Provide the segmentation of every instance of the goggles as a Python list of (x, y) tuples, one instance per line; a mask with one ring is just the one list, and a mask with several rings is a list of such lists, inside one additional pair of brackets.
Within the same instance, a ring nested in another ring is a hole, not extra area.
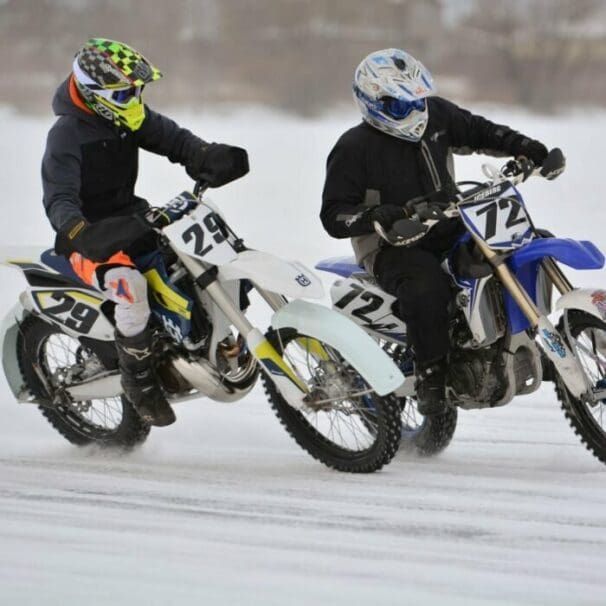
[(424, 98), (412, 100), (408, 100), (389, 97), (384, 97), (381, 99), (383, 112), (392, 118), (398, 120), (403, 119), (410, 115), (412, 111), (418, 111), (423, 112), (426, 108), (426, 99)]
[(144, 86), (137, 86), (123, 89), (116, 89), (112, 90), (100, 88), (94, 91), (97, 95), (101, 96), (113, 104), (122, 107), (127, 107), (131, 100), (140, 98)]

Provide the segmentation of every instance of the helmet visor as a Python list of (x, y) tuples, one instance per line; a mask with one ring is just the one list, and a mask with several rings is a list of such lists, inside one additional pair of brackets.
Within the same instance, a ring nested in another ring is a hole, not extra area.
[(384, 113), (397, 120), (403, 119), (410, 115), (412, 111), (425, 111), (426, 107), (426, 99), (424, 98), (412, 100), (401, 99), (392, 97), (383, 97), (382, 100)]

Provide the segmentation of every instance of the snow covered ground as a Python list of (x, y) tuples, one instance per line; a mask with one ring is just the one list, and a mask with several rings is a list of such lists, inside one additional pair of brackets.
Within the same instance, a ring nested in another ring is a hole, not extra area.
[[(202, 400), (177, 406), (177, 424), (153, 431), (145, 446), (128, 456), (72, 447), (53, 431), (34, 407), (15, 404), (4, 379), (0, 377), (0, 604), (279, 604), (424, 604), (603, 604), (606, 587), (606, 469), (580, 445), (560, 412), (550, 387), (497, 411), (462, 412), (453, 444), (441, 456), (429, 460), (400, 455), (383, 472), (368, 476), (351, 476), (329, 471), (308, 457), (283, 431), (269, 410), (260, 387), (242, 402), (228, 406)], [(239, 143), (250, 150), (252, 173), (212, 195), (249, 245), (312, 264), (320, 258), (349, 252), (348, 244), (325, 236), (317, 218), (326, 155), (339, 134), (357, 119), (353, 112), (319, 121), (303, 121), (250, 109), (233, 113), (177, 116), (180, 122), (208, 139)], [(543, 119), (484, 107), (484, 114), (565, 149), (569, 170), (555, 183), (536, 181), (522, 187), (537, 223), (563, 236), (588, 238), (606, 250), (602, 194), (604, 114)], [(1, 244), (48, 244), (53, 240), (40, 203), (39, 163), (50, 119), (29, 118), (1, 110), (0, 187), (2, 198)], [(143, 155), (139, 193), (160, 204), (189, 185), (183, 171), (162, 159)], [(25, 283), (19, 274), (5, 269), (1, 273), (0, 312), (7, 312)], [(480, 158), (471, 156), (460, 161), (460, 178), (479, 178)], [(568, 273), (577, 284), (606, 284), (604, 272)], [(255, 308), (256, 320), (268, 317)]]

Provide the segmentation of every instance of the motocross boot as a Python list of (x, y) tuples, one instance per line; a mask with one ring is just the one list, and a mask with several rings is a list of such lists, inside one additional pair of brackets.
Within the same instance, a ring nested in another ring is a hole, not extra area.
[(152, 366), (152, 349), (151, 332), (146, 328), (143, 332), (131, 337), (126, 337), (116, 331), (116, 342), (122, 386), (127, 398), (144, 421), (152, 425), (164, 426), (174, 423), (176, 417), (170, 405), (166, 399), (158, 382)]
[(447, 411), (446, 392), (445, 388), (447, 367), (445, 358), (425, 365), (420, 365), (417, 371), (415, 386), (417, 398), (417, 408), (420, 414), (424, 416), (434, 416), (443, 414)]

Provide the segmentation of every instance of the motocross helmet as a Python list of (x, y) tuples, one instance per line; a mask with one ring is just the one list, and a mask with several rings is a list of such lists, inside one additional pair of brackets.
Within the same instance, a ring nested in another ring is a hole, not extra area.
[(162, 78), (161, 72), (136, 50), (124, 43), (102, 38), (91, 38), (75, 56), (72, 67), (75, 84), (87, 107), (102, 117), (111, 121), (118, 126), (123, 126), (133, 131), (140, 129), (145, 117), (145, 112), (141, 94), (145, 84)]
[(355, 72), (353, 84), (354, 98), (360, 109), (364, 120), (374, 127), (396, 137), (409, 141), (416, 142), (420, 140), (427, 126), (428, 114), (426, 97), (434, 93), (435, 89), (431, 73), (417, 60), (403, 50), (393, 49), (386, 49), (371, 53), (360, 63)]

